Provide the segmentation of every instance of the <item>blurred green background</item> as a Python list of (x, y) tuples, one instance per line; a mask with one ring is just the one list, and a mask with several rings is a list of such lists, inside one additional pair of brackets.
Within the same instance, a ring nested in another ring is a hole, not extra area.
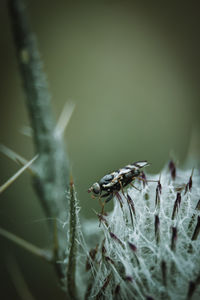
[[(82, 215), (86, 218), (94, 217), (93, 209), (99, 210), (98, 201), (92, 200), (87, 193), (88, 187), (108, 172), (138, 160), (147, 160), (152, 163), (148, 170), (151, 173), (159, 172), (173, 153), (181, 165), (184, 161), (190, 148), (192, 135), (196, 131), (196, 144), (198, 144), (200, 123), (199, 118), (199, 49), (199, 36), (200, 20), (198, 7), (178, 1), (167, 2), (153, 1), (147, 3), (132, 1), (67, 1), (27, 0), (26, 4), (31, 18), (32, 27), (37, 36), (39, 45), (52, 94), (52, 106), (57, 119), (66, 101), (73, 100), (77, 106), (67, 128), (65, 139), (80, 203)], [(1, 0), (0, 7), (0, 66), (1, 86), (0, 90), (1, 108), (0, 112), (1, 128), (1, 142), (23, 156), (29, 159), (35, 154), (32, 140), (20, 133), (21, 127), (29, 125), (11, 32), (6, 0)], [(0, 208), (1, 226), (42, 247), (49, 246), (47, 227), (42, 210), (32, 188), (30, 175), (26, 172), (2, 195)], [(51, 268), (1, 238), (2, 289), (3, 299), (20, 299), (16, 292), (6, 261), (7, 255), (11, 252), (16, 258), (31, 290), (36, 299), (63, 299)], [(1, 185), (19, 168), (16, 164), (0, 154), (1, 170)], [(199, 154), (199, 149), (193, 147), (195, 156)]]

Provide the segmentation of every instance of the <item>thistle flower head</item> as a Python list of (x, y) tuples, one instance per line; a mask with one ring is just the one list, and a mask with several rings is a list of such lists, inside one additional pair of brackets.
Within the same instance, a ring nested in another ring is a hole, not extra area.
[[(119, 192), (114, 198), (114, 208), (111, 213), (100, 218), (101, 224), (102, 236), (99, 240), (98, 246), (88, 255), (87, 266), (91, 273), (91, 277), (86, 292), (86, 299), (120, 299), (191, 299), (199, 299), (200, 293), (200, 241), (199, 237), (200, 225), (200, 173), (196, 170), (185, 171), (177, 170), (171, 161), (169, 168), (164, 169), (161, 176), (146, 175), (146, 180), (140, 181), (136, 180), (134, 184), (138, 189), (131, 187), (124, 191)], [(157, 180), (157, 182), (148, 182), (149, 179)]]

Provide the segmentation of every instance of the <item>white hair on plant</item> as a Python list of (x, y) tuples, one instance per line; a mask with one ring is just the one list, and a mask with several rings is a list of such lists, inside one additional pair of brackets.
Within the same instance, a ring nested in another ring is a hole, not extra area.
[(197, 170), (191, 171), (176, 170), (175, 165), (171, 162), (169, 171), (166, 167), (160, 176), (147, 176), (147, 179), (160, 180), (156, 183), (134, 182), (140, 190), (131, 187), (126, 191), (118, 193), (114, 198), (114, 208), (111, 214), (100, 216), (102, 235), (97, 246), (88, 253), (86, 269), (91, 272), (86, 290), (85, 299), (192, 299), (199, 299), (200, 295), (200, 243), (198, 234), (200, 229), (200, 175)]

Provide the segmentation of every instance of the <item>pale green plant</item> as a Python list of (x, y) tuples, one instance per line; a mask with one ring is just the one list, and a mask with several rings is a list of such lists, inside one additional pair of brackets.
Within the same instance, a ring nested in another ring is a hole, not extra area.
[[(41, 249), (4, 229), (0, 229), (0, 235), (6, 238), (54, 266), (62, 288), (69, 299), (200, 299), (200, 244), (199, 240), (200, 222), (200, 178), (198, 169), (178, 170), (173, 162), (158, 175), (146, 175), (147, 181), (135, 181), (139, 189), (131, 188), (115, 194), (113, 211), (106, 215), (97, 213), (98, 218), (94, 221), (80, 220), (79, 213), (80, 208), (77, 199), (73, 179), (69, 180), (70, 175), (68, 161), (63, 145), (62, 137), (73, 110), (73, 105), (66, 106), (56, 126), (52, 115), (50, 97), (35, 38), (29, 27), (26, 11), (21, 0), (10, 0), (9, 5), (18, 60), (23, 82), (32, 129), (36, 156), (29, 161), (2, 145), (0, 150), (13, 159), (23, 167), (0, 188), (1, 194), (27, 169), (33, 177), (33, 183), (47, 218), (55, 221), (50, 223), (49, 232), (53, 246), (47, 250)], [(62, 230), (57, 230), (57, 222), (64, 222)], [(148, 182), (149, 178), (158, 182)]]

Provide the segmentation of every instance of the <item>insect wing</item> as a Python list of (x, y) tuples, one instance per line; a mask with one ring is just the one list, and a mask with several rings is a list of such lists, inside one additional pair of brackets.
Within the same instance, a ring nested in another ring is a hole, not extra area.
[(116, 176), (116, 172), (111, 172), (113, 173), (108, 174), (101, 178), (101, 181), (100, 179), (99, 184), (103, 187), (107, 187), (108, 185), (108, 187), (113, 185), (113, 181), (114, 181)]
[(108, 174), (101, 178), (99, 182), (100, 185), (105, 185), (111, 182), (114, 177), (115, 176), (111, 173), (112, 174)]
[[(118, 184), (118, 179), (119, 175), (118, 177), (119, 172), (117, 171), (116, 173), (116, 171), (108, 175), (106, 175), (100, 180), (100, 184), (102, 184), (102, 186), (105, 190), (106, 189), (113, 187), (117, 182)], [(110, 176), (109, 178), (111, 179), (109, 180), (104, 180), (108, 178), (107, 176)]]
[(139, 168), (143, 168), (150, 165), (147, 161), (139, 161), (134, 163), (133, 164), (133, 165)]
[(131, 166), (129, 165), (124, 168), (122, 168), (119, 170), (118, 177), (122, 176), (130, 172)]

